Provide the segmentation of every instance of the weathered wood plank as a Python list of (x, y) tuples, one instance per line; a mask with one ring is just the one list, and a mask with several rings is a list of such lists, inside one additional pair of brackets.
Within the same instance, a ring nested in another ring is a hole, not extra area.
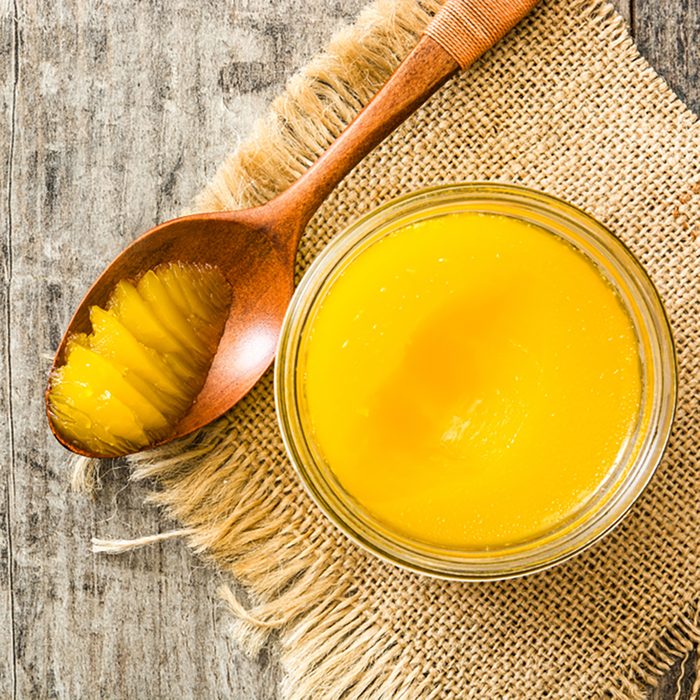
[[(0, 352), (0, 411), (8, 417), (11, 391), (13, 425), (4, 422), (2, 439), (16, 454), (4, 460), (0, 494), (0, 596), (0, 697), (11, 697), (13, 664), (17, 667), (17, 697), (203, 697), (274, 698), (279, 672), (271, 649), (252, 662), (241, 655), (226, 633), (230, 620), (216, 598), (217, 577), (174, 542), (119, 558), (94, 557), (89, 551), (90, 536), (137, 536), (172, 527), (157, 512), (142, 505), (144, 488), (125, 484), (126, 471), (117, 465), (95, 503), (67, 492), (65, 455), (48, 437), (41, 408), (41, 394), (49, 359), (70, 312), (102, 265), (138, 232), (182, 209), (280, 88), (289, 74), (320, 48), (340, 22), (352, 20), (366, 0), (234, 0), (86, 3), (78, 0), (4, 0), (0, 29), (0, 65), (13, 66), (16, 15), (19, 34), (16, 103), (13, 72), (2, 82), (0, 150), (6, 165), (0, 175), (3, 200), (2, 325), (9, 319), (10, 366)], [(620, 11), (637, 26), (642, 16), (651, 28), (662, 0), (636, 0), (642, 11), (631, 12), (630, 0), (619, 0)], [(694, 67), (677, 69), (680, 83), (698, 72), (697, 44), (683, 53)], [(691, 7), (659, 21), (693, 20)], [(12, 170), (8, 161), (13, 132)]]
[(0, 597), (0, 697), (9, 697), (14, 693), (15, 679), (14, 656), (14, 602), (13, 571), (14, 567), (12, 531), (13, 524), (14, 480), (12, 457), (13, 451), (13, 416), (10, 395), (9, 333), (10, 321), (9, 289), (12, 271), (11, 248), (13, 222), (9, 203), (12, 195), (10, 174), (14, 157), (15, 123), (15, 101), (17, 78), (17, 32), (14, 3), (7, 3), (0, 12), (0, 63), (6, 70), (5, 78), (0, 86), (0, 108), (2, 123), (0, 134), (0, 151), (3, 161), (0, 173), (0, 191), (2, 195), (2, 231), (0, 271), (1, 280), (0, 293), (0, 336), (2, 343), (0, 354), (0, 413), (3, 417), (0, 438), (4, 447), (0, 478)]
[[(125, 485), (124, 469), (107, 478), (104, 491), (94, 503), (68, 493), (65, 455), (48, 436), (42, 409), (42, 391), (49, 360), (72, 309), (105, 262), (140, 231), (183, 208), (290, 73), (322, 44), (346, 12), (353, 13), (361, 1), (314, 12), (299, 0), (276, 3), (241, 2), (231, 6), (220, 2), (108, 3), (95, 4), (72, 0), (20, 2), (15, 144), (10, 205), (14, 229), (7, 253), (15, 262), (12, 278), (4, 277), (9, 300), (12, 379), (9, 386), (14, 414), (14, 505), (11, 512), (12, 546), (0, 539), (3, 562), (2, 658), (0, 696), (11, 696), (12, 647), (17, 669), (17, 697), (213, 697), (274, 698), (278, 674), (273, 652), (251, 661), (242, 656), (225, 633), (230, 621), (217, 599), (217, 576), (195, 561), (181, 545), (172, 543), (120, 558), (94, 557), (88, 549), (91, 536), (137, 536), (172, 527), (154, 510), (143, 507), (144, 488)], [(8, 33), (3, 24), (3, 51), (7, 55)]]
[(633, 23), (635, 38), (641, 52), (667, 81), (671, 87), (696, 113), (700, 112), (700, 3), (695, 0), (634, 0)]

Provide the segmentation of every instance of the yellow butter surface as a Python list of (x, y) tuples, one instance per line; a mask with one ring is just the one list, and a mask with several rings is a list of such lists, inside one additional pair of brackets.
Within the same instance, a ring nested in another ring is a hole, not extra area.
[(642, 383), (637, 341), (632, 323), (611, 285), (584, 255), (548, 231), (508, 216), (461, 212), (427, 219), (389, 234), (358, 255), (324, 293), (304, 335), (299, 369), (303, 390), (302, 414), (306, 431), (341, 486), (356, 503), (384, 525), (404, 535), (443, 547), (486, 549), (524, 541), (559, 526), (589, 501), (614, 465), (639, 420)]

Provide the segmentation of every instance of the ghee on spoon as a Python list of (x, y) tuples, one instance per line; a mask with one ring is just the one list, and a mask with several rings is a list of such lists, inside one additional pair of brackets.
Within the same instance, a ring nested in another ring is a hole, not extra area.
[[(461, 68), (465, 69), (499, 40), (535, 6), (537, 0), (449, 0), (428, 26), (419, 42), (369, 104), (307, 172), (281, 195), (261, 206), (245, 210), (192, 215), (172, 220), (153, 228), (125, 249), (98, 278), (78, 307), (57, 350), (52, 369), (53, 378), (67, 362), (71, 343), (91, 332), (91, 307), (105, 308), (120, 281), (141, 279), (147, 272), (169, 263), (219, 271), (226, 280), (231, 301), (221, 336), (203, 385), (184, 415), (147, 445), (155, 446), (183, 436), (215, 420), (247, 394), (273, 361), (281, 325), (293, 291), (295, 255), (301, 234), (317, 209), (345, 175)], [(143, 448), (141, 444), (122, 444), (112, 452), (86, 446), (63, 428), (51, 405), (51, 381), (46, 393), (47, 414), (53, 435), (67, 448), (84, 456), (99, 457), (128, 454)]]

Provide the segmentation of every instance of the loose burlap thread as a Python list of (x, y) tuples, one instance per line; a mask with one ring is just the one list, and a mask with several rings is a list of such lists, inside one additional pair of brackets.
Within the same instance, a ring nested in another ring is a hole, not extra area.
[[(247, 587), (250, 604), (244, 605), (229, 588), (222, 593), (237, 617), (236, 636), (253, 653), (274, 633), (277, 637), (284, 674), (281, 691), (285, 698), (530, 698), (637, 697), (700, 640), (699, 450), (696, 423), (699, 413), (700, 125), (636, 51), (621, 19), (608, 4), (597, 1), (546, 0), (524, 23), (466, 73), (454, 80), (362, 163), (332, 195), (306, 230), (299, 257), (300, 274), (329, 239), (355, 218), (395, 196), (431, 184), (484, 179), (519, 183), (555, 194), (589, 211), (619, 235), (646, 266), (665, 302), (677, 342), (680, 390), (677, 418), (668, 451), (654, 479), (622, 525), (583, 555), (552, 570), (520, 580), (474, 584), (434, 581), (382, 563), (356, 547), (327, 522), (302, 489), (286, 457), (276, 424), (270, 372), (232, 412), (197, 435), (133, 459), (134, 478), (155, 480), (153, 500), (184, 525), (177, 533)], [(433, 0), (379, 0), (291, 80), (253, 137), (226, 161), (196, 202), (199, 210), (234, 209), (266, 201), (301, 174), (370, 98), (413, 45), (440, 2)], [(117, 542), (112, 549), (122, 551), (131, 543)]]

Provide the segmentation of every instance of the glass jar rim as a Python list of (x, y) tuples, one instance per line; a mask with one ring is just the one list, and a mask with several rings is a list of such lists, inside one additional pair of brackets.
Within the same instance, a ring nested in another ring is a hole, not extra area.
[[(330, 242), (309, 267), (296, 290), (283, 323), (275, 369), (275, 399), (279, 425), (288, 456), (308, 493), (325, 514), (345, 535), (380, 558), (410, 570), (440, 578), (467, 580), (501, 579), (533, 573), (559, 564), (593, 544), (621, 521), (647, 485), (662, 458), (669, 437), (676, 406), (677, 382), (676, 360), (670, 324), (657, 291), (643, 267), (626, 245), (601, 223), (578, 208), (556, 197), (523, 186), (490, 182), (473, 182), (427, 187), (388, 201), (350, 224)], [(307, 443), (299, 410), (297, 361), (304, 329), (315, 303), (335, 271), (382, 237), (431, 211), (432, 217), (448, 213), (456, 206), (486, 213), (505, 213), (534, 223), (557, 234), (568, 234), (612, 266), (619, 279), (609, 280), (628, 308), (633, 302), (639, 314), (637, 331), (648, 350), (647, 364), (654, 380), (650, 390), (649, 422), (615, 483), (608, 484), (597, 509), (567, 526), (527, 543), (480, 553), (438, 547), (407, 538), (360, 513), (355, 505), (325, 478)]]

